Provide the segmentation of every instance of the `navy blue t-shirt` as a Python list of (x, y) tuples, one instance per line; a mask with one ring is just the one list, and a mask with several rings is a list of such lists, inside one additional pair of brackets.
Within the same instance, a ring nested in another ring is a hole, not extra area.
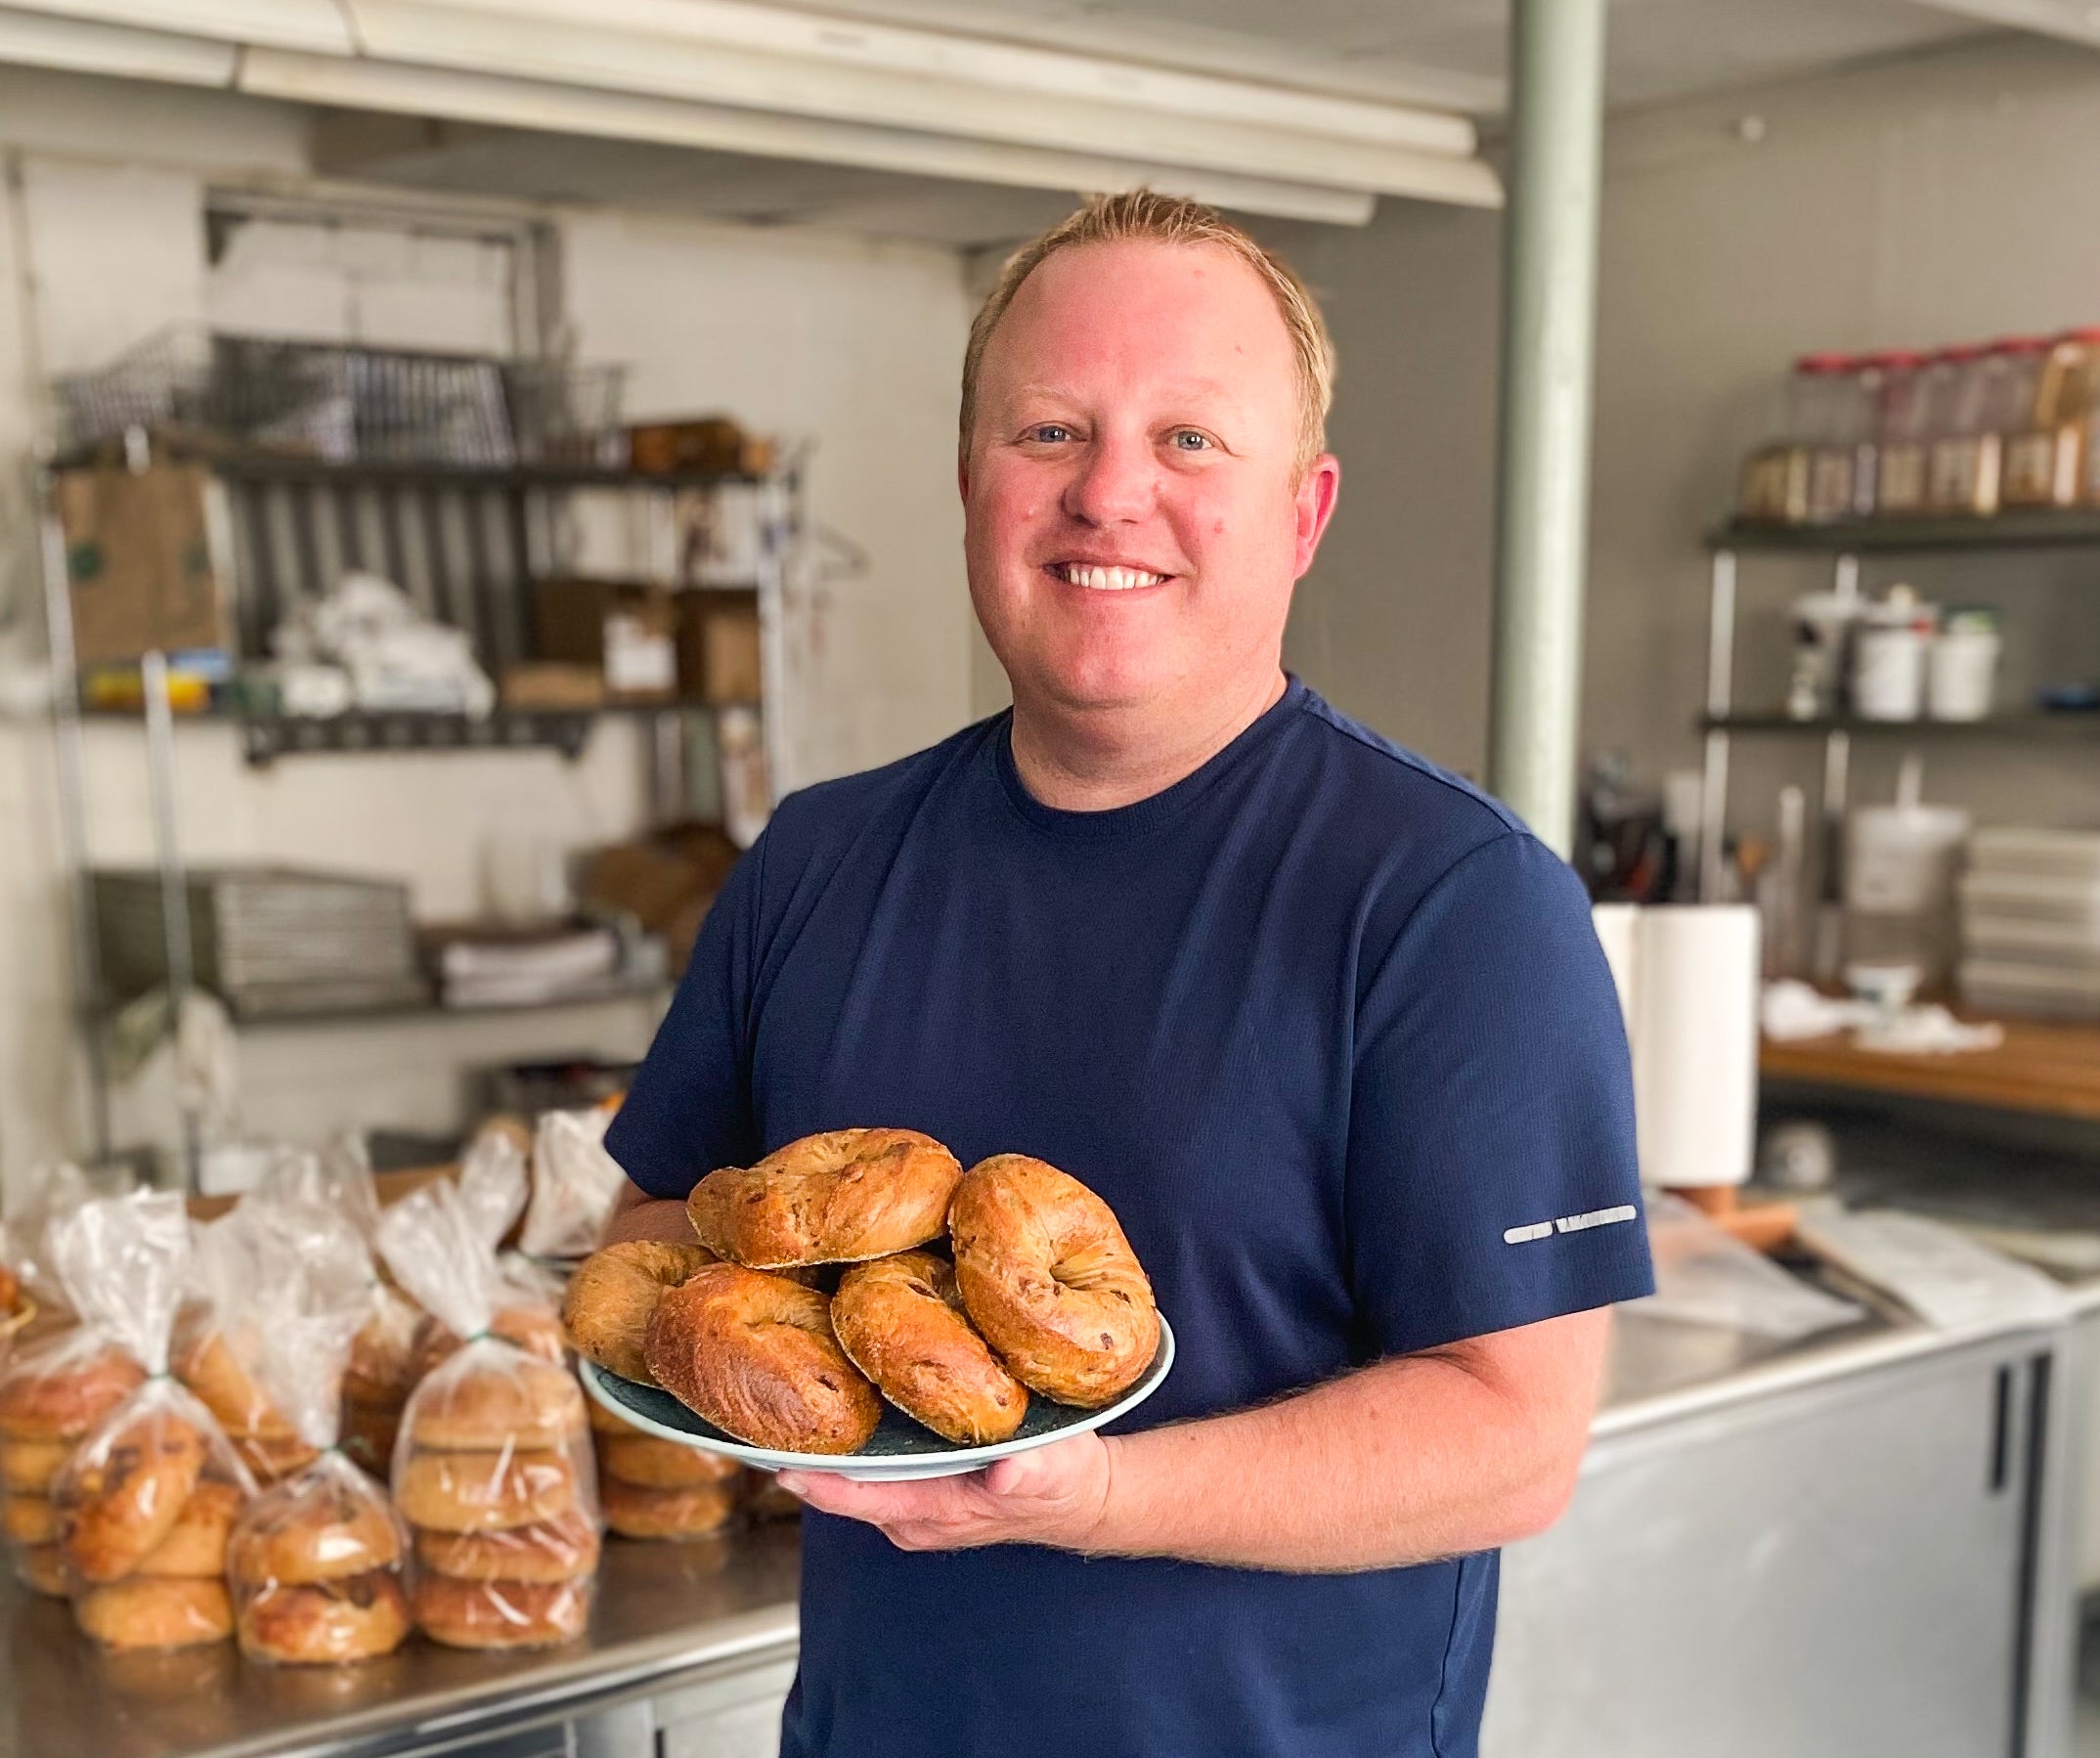
[[(1117, 1212), (1178, 1338), (1174, 1369), (1125, 1429), (1240, 1409), (1370, 1362), (1648, 1293), (1627, 1049), (1614, 991), (1578, 879), (1502, 807), (1455, 777), (1361, 729), (1294, 680), (1278, 703), (1203, 769), (1152, 798), (1103, 813), (1055, 811), (1026, 791), (1000, 715), (900, 763), (793, 795), (729, 878), (607, 1145), (639, 1187), (664, 1197), (814, 1130), (907, 1125), (942, 1139), (966, 1165), (1006, 1150), (1047, 1159), (1096, 1189)], [(1447, 1758), (1474, 1752), (1495, 1623), (1496, 1556), (1344, 1575), (1297, 1575), (1013, 1547), (905, 1555), (870, 1526), (810, 1513), (805, 1519), (801, 1672), (784, 1718), (788, 1757), (1213, 1758)]]

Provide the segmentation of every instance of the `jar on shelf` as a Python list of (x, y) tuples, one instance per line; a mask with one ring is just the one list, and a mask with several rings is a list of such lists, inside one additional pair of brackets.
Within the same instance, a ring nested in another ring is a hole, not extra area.
[(1770, 397), (1763, 443), (1744, 460), (1739, 486), (1738, 515), (1747, 522), (1790, 525), (1804, 524), (1808, 516), (1811, 446), (1820, 382), (1811, 383), (1798, 367)]
[(2093, 367), (2100, 362), (2100, 330), (2088, 329), (2065, 332), (2048, 343), (2037, 374), (2032, 413), (2022, 428), (2005, 436), (2000, 500), (2007, 506), (2042, 507), (2075, 505), (2080, 498)]
[(1987, 421), (1999, 436), (2000, 460), (1998, 498), (1999, 505), (2045, 505), (2054, 504), (2057, 401), (2063, 374), (2056, 362), (2057, 344), (2045, 336), (2007, 337), (1992, 345), (1991, 356), (1999, 368), (1987, 379)]
[(1890, 516), (1918, 516), (1929, 510), (1932, 392), (1935, 382), (1931, 357), (1912, 352), (1888, 351), (1872, 357), (1878, 372), (1878, 415), (1872, 510)]
[(1999, 433), (1991, 426), (1991, 414), (2002, 405), (2008, 363), (1994, 348), (1961, 345), (1943, 350), (1939, 361), (1949, 370), (1944, 411), (1931, 451), (1930, 509), (1943, 514), (1990, 515), (1997, 510), (2001, 453)]
[(1830, 523), (1860, 515), (1872, 506), (1876, 429), (1875, 403), (1882, 374), (1872, 360), (1835, 355), (1812, 355), (1797, 364), (1797, 376), (1810, 399), (1806, 436), (1809, 446), (1808, 520), (1813, 523)]

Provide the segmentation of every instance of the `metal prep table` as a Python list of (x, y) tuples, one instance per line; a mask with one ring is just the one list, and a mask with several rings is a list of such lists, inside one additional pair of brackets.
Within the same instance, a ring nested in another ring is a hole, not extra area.
[[(1863, 1324), (1779, 1350), (1728, 1332), (1621, 1315), (1614, 1341), (1612, 1381), (1573, 1506), (1559, 1526), (1505, 1554), (1502, 1623), (1482, 1749), (1487, 1758), (1854, 1758), (1886, 1752), (1908, 1758), (2057, 1758), (2070, 1700), (2071, 1604), (2065, 1457), (2073, 1426), (2058, 1414), (2066, 1333), (2019, 1330), (1949, 1339), (1878, 1303)], [(503, 1657), (412, 1644), (390, 1659), (344, 1670), (246, 1666), (228, 1645), (158, 1655), (104, 1656), (78, 1634), (66, 1607), (0, 1583), (0, 1631), (9, 1674), (0, 1690), (0, 1758), (258, 1758), (264, 1753), (354, 1758), (771, 1758), (796, 1653), (799, 1546), (792, 1524), (692, 1547), (608, 1543), (590, 1637), (560, 1649)]]

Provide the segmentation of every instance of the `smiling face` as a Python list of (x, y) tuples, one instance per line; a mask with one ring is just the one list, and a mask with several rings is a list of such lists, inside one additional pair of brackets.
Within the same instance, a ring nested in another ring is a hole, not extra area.
[(1281, 643), (1293, 584), (1308, 568), (1334, 504), (1339, 468), (1330, 456), (1297, 468), (1297, 378), (1291, 340), (1273, 294), (1252, 268), (1215, 245), (1125, 241), (1071, 246), (1046, 257), (1020, 287), (984, 351), (972, 436), (961, 471), (970, 588), (979, 618), (1013, 685), (1017, 714), (1201, 728), (1208, 716), (1250, 720), (1278, 688)]

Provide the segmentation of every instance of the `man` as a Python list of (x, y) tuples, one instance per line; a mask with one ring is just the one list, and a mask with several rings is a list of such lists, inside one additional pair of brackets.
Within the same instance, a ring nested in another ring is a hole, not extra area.
[(889, 1486), (806, 1474), (802, 1672), (784, 1717), (786, 1753), (1443, 1758), (1474, 1751), (1492, 1640), (1498, 1546), (1549, 1524), (1569, 1496), (1596, 1396), (1609, 1302), (1650, 1288), (1638, 1206), (1628, 1058), (1611, 983), (1577, 880), (1498, 804), (1340, 717), (1279, 666), (1288, 605), (1334, 508), (1339, 465), (1322, 450), (1333, 353), (1312, 299), (1290, 272), (1207, 209), (1144, 193), (1093, 202), (1014, 257), (973, 329), (964, 373), (959, 471), (973, 604), (1013, 686), (1014, 708), (908, 760), (792, 797), (729, 881), (608, 1144), (637, 1186), (612, 1236), (690, 1237), (678, 1204), (698, 1176), (821, 1128), (897, 1124), (931, 1132), (968, 1164), (1001, 1150), (1046, 1158), (1099, 1191), (1123, 1222), (1180, 1344), (1164, 1387), (1114, 1435), (1072, 1438), (965, 1477)]

